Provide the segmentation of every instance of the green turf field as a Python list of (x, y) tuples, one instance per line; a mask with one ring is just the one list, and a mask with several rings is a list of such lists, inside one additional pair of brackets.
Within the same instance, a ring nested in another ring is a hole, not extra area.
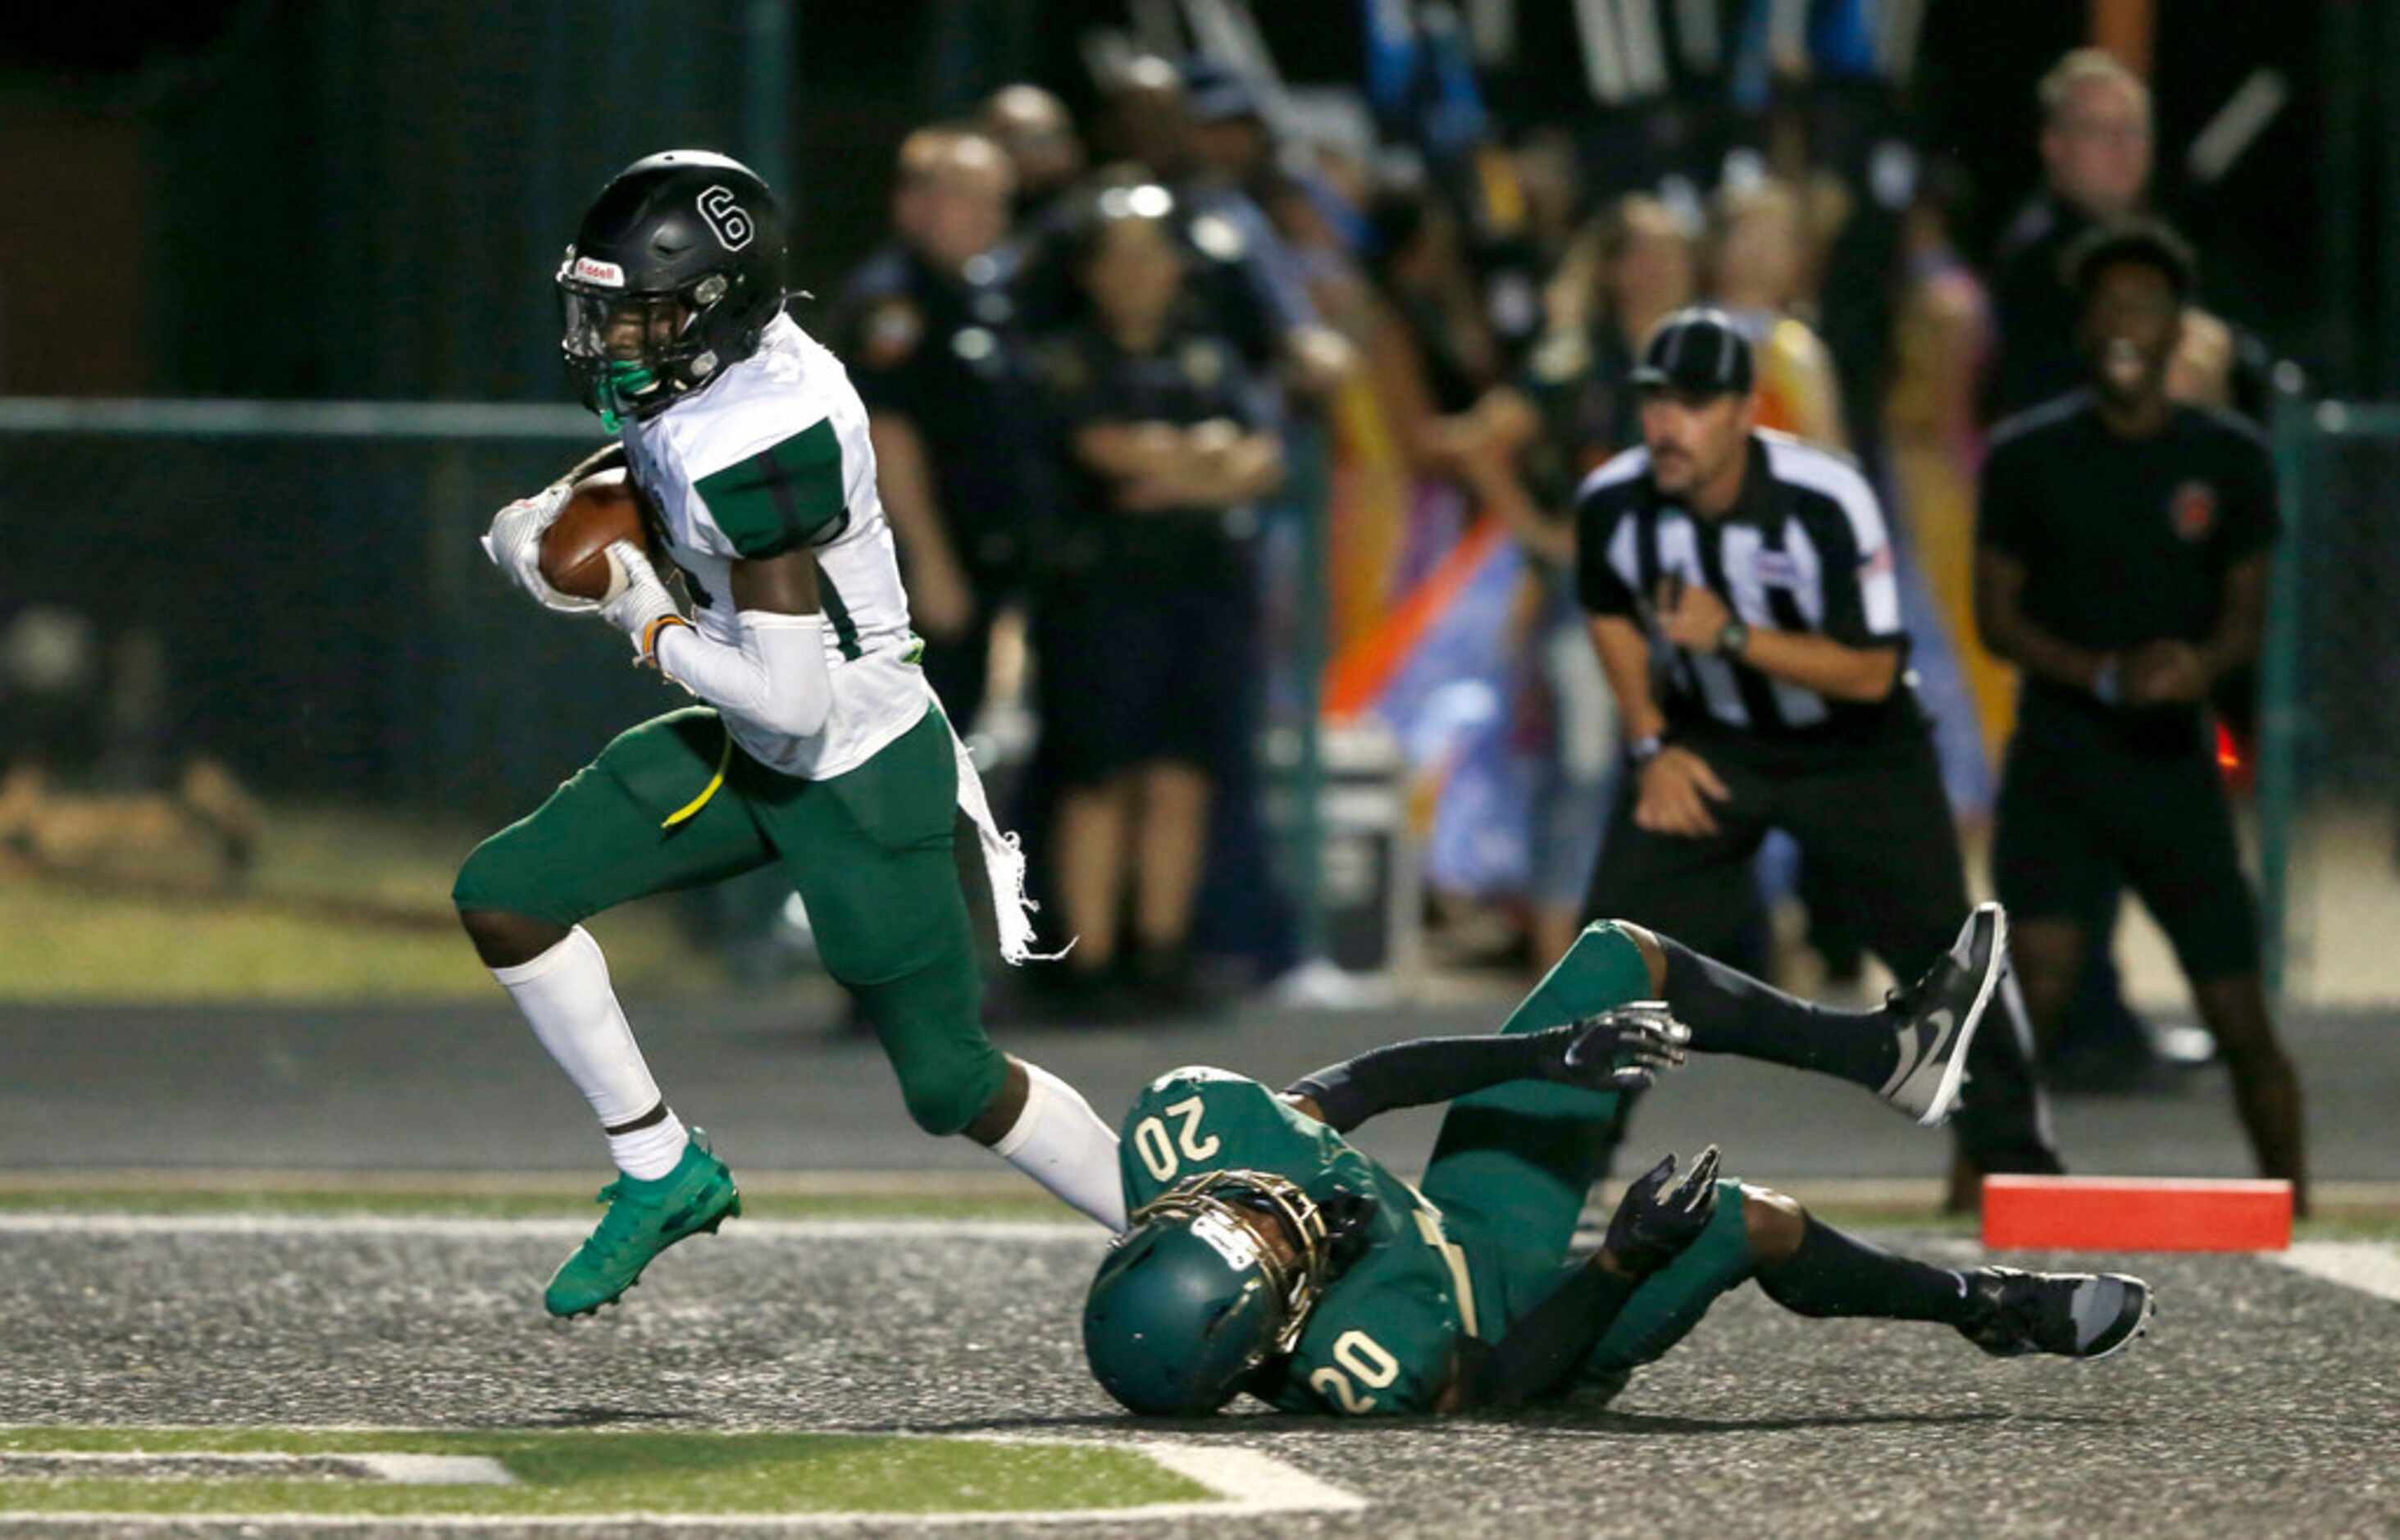
[[(642, 1513), (692, 1515), (1016, 1513), (1112, 1510), (1214, 1499), (1212, 1489), (1166, 1469), (1139, 1450), (1092, 1443), (838, 1434), (542, 1431), (346, 1431), (20, 1427), (0, 1432), (0, 1512), (98, 1513), (559, 1516)], [(320, 1456), (371, 1453), (480, 1456), (497, 1462), (510, 1484), (406, 1484), (342, 1476), (230, 1477), (143, 1476), (140, 1461), (114, 1465), (122, 1474), (12, 1477), (12, 1461), (54, 1473), (39, 1457), (61, 1452), (165, 1457), (213, 1453)]]
[[(11, 939), (0, 964), (0, 1002), (378, 1002), (493, 998), (493, 985), (455, 924), (447, 894), (457, 865), (478, 837), (470, 827), (355, 809), (279, 810), (266, 826), (253, 869), (231, 886), (117, 869), (10, 876), (0, 882), (0, 932)], [(680, 944), (668, 906), (652, 902), (628, 906), (595, 922), (620, 988), (633, 993), (703, 990), (723, 984), (716, 966)]]

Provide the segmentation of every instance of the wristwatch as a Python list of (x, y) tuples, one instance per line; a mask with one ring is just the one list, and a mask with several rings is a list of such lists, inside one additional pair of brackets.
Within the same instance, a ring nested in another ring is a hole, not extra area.
[(1736, 616), (1727, 620), (1717, 634), (1715, 649), (1720, 656), (1739, 658), (1746, 648), (1751, 636), (1751, 629), (1747, 623)]
[(1631, 741), (1627, 746), (1627, 756), (1636, 769), (1646, 765), (1662, 752), (1665, 744), (1660, 734), (1652, 733)]

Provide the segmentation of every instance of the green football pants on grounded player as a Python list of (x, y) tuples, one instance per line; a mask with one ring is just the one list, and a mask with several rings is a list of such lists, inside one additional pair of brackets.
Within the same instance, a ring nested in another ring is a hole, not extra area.
[[(1546, 1083), (1512, 1082), (1461, 1098), (1446, 1113), (1422, 1190), (1468, 1259), (1480, 1336), (1495, 1342), (1564, 1279), (1575, 1232), (1594, 1183), (1603, 1173), (1620, 1112), (1619, 1097)], [(1657, 1359), (1690, 1331), (1718, 1296), (1740, 1285), (1754, 1272), (1739, 1182), (1720, 1181), (1717, 1211), (1704, 1233), (1672, 1261), (1640, 1285), (1582, 1366), (1581, 1382), (1613, 1392), (1634, 1368)], [(1645, 961), (1630, 934), (1610, 920), (1590, 925), (1502, 1027), (1505, 1033), (1534, 1031), (1656, 995)]]
[(959, 1134), (991, 1102), (1007, 1075), (1007, 1060), (983, 1032), (975, 941), (953, 853), (958, 784), (953, 738), (938, 707), (860, 768), (819, 782), (781, 775), (732, 746), (716, 711), (696, 706), (655, 717), (622, 733), (531, 814), (487, 838), (466, 862), (453, 893), (459, 909), (511, 912), (567, 926), (632, 899), (713, 883), (778, 864), (806, 904), (825, 968), (859, 1001), (894, 1070), (911, 1119), (932, 1135)]

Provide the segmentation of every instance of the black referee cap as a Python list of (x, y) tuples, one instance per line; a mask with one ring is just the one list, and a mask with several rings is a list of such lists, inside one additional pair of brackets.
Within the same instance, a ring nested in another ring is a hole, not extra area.
[(1702, 394), (1749, 394), (1754, 378), (1752, 350), (1748, 341), (1725, 312), (1712, 307), (1692, 307), (1672, 313), (1657, 325), (1645, 344), (1630, 380), (1640, 388), (1665, 388)]

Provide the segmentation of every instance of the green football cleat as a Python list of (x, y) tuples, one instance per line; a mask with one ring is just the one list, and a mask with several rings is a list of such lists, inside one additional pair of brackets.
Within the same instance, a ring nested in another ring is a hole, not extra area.
[(543, 1302), (551, 1315), (566, 1318), (589, 1314), (614, 1302), (637, 1282), (648, 1264), (667, 1247), (698, 1232), (716, 1233), (725, 1219), (742, 1214), (741, 1196), (727, 1165), (715, 1156), (702, 1130), (693, 1128), (688, 1147), (677, 1165), (663, 1178), (644, 1181), (625, 1175), (599, 1192), (596, 1201), (608, 1205), (607, 1213), (591, 1236), (558, 1268), (547, 1286)]

